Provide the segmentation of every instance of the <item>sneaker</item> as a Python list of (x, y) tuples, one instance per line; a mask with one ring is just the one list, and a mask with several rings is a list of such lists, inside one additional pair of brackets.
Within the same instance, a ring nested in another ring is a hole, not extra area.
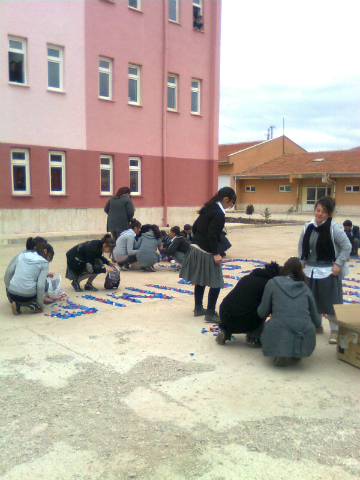
[(98, 291), (98, 289), (91, 284), (86, 283), (84, 288), (86, 289), (84, 290), (94, 291)]
[(218, 334), (215, 339), (218, 344), (221, 345), (225, 345), (226, 338), (225, 337), (226, 335), (224, 331), (219, 329)]
[(121, 264), (121, 269), (125, 271), (130, 271), (131, 269), (131, 268), (130, 264), (126, 263), (122, 265)]
[(194, 315), (195, 317), (202, 316), (206, 315), (207, 311), (208, 310), (204, 309), (201, 305), (201, 307), (195, 307), (194, 311)]
[(11, 305), (12, 312), (14, 315), (18, 315), (21, 314), (20, 307), (16, 302), (12, 302)]
[(262, 346), (261, 342), (259, 338), (255, 338), (247, 335), (246, 338), (246, 343), (249, 347), (256, 348), (261, 348)]
[(338, 332), (336, 331), (331, 331), (329, 340), (329, 344), (337, 344), (338, 334)]
[(217, 324), (219, 324), (220, 320), (220, 318), (217, 312), (215, 311), (214, 311), (210, 313), (208, 309), (207, 312), (205, 315), (205, 322)]
[(39, 307), (38, 305), (34, 303), (35, 304), (29, 304), (28, 307), (30, 311), (30, 313), (35, 314), (35, 313), (39, 313), (43, 312), (43, 308)]
[(274, 360), (274, 366), (276, 366), (283, 367), (288, 365), (288, 358), (284, 357), (275, 357)]
[(324, 332), (324, 330), (322, 326), (318, 327), (316, 329), (316, 334), (323, 334)]
[(81, 288), (79, 283), (75, 280), (74, 279), (71, 283), (71, 284), (76, 292), (80, 292), (83, 291)]
[(150, 267), (149, 265), (146, 269), (146, 271), (152, 272), (156, 272), (156, 270), (152, 264)]

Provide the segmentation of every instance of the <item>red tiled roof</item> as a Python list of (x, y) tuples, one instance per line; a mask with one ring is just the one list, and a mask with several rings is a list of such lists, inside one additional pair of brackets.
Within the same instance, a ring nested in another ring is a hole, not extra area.
[(225, 144), (219, 145), (218, 152), (218, 158), (220, 162), (224, 162), (228, 161), (228, 155), (235, 153), (248, 148), (252, 146), (257, 145), (263, 142), (263, 140), (260, 141), (246, 142), (245, 142), (229, 144)]
[[(314, 152), (292, 153), (282, 155), (265, 163), (249, 168), (242, 172), (235, 175), (254, 176), (262, 176), (304, 174), (315, 174), (319, 175), (324, 174), (338, 174), (342, 175), (351, 174), (356, 174), (360, 175), (360, 149), (351, 149), (353, 150)], [(313, 161), (317, 159), (323, 159), (323, 161)]]

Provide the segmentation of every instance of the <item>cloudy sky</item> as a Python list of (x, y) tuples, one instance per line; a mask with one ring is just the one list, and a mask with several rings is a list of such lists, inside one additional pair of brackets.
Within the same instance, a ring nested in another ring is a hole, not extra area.
[(360, 48), (358, 23), (360, 0), (343, 0), (339, 3), (322, 0), (303, 0), (299, 2), (288, 0), (254, 0), (248, 1), (222, 0), (220, 135), (220, 143), (231, 143), (255, 140), (265, 140), (270, 125), (275, 126), (274, 138), (283, 135), (283, 117), (285, 121), (285, 135), (308, 151), (349, 149), (360, 146)]

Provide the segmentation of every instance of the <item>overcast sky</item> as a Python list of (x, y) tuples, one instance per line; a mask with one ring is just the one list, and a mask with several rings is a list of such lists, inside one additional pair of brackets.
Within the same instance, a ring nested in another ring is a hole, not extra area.
[(222, 0), (220, 124), (220, 143), (231, 143), (255, 140), (265, 140), (269, 125), (275, 125), (274, 138), (283, 135), (283, 116), (285, 120), (285, 135), (308, 151), (349, 149), (360, 146), (360, 83), (359, 0), (343, 0), (337, 3), (321, 0), (303, 0), (299, 2), (288, 0), (256, 1)]

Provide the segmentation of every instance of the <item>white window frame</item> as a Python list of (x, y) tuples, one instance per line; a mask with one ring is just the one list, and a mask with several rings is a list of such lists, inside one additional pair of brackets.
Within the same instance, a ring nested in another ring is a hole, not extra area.
[(248, 193), (254, 193), (256, 191), (256, 187), (253, 185), (249, 185), (245, 186), (245, 192)]
[[(180, 1), (179, 0), (169, 0), (168, 20), (171, 22), (175, 23), (179, 23), (179, 5)], [(175, 19), (170, 18), (170, 1), (175, 5)]]
[[(141, 158), (139, 157), (129, 157), (129, 180), (130, 178), (130, 172), (138, 172), (138, 191), (135, 191), (131, 190), (131, 194), (134, 195), (141, 195)], [(137, 161), (138, 163), (138, 165), (136, 166), (132, 166), (130, 165), (131, 161)], [(130, 184), (130, 189), (131, 187), (131, 182)]]
[(279, 192), (282, 193), (290, 193), (291, 191), (291, 185), (279, 185)]
[[(135, 80), (137, 83), (137, 101), (131, 101), (129, 95), (128, 96), (128, 104), (133, 105), (141, 105), (141, 72), (142, 70), (141, 65), (132, 64), (128, 64), (128, 94), (129, 92), (129, 84), (130, 80)], [(130, 67), (131, 68), (138, 70), (136, 75), (129, 72)]]
[[(201, 81), (200, 79), (192, 78), (191, 81), (191, 114), (196, 115), (200, 115), (201, 109)], [(197, 94), (197, 99), (198, 107), (197, 111), (193, 111), (192, 108), (192, 102), (193, 94)], [(193, 82), (194, 83), (196, 82), (198, 86), (196, 87), (193, 86)]]
[[(359, 185), (345, 185), (344, 189), (344, 193), (352, 193), (359, 194), (359, 189), (360, 191)], [(354, 191), (354, 186), (357, 189), (355, 190)]]
[[(113, 156), (111, 155), (100, 155), (100, 195), (103, 196), (112, 196), (113, 194)], [(108, 191), (103, 191), (102, 189), (101, 178), (101, 174), (103, 170), (105, 171), (109, 171), (110, 173), (110, 181), (109, 179), (110, 186), (110, 190)], [(109, 160), (109, 164), (101, 164), (102, 160)]]
[(141, 0), (132, 0), (135, 1), (136, 2), (136, 6), (129, 5), (131, 0), (128, 0), (128, 7), (135, 10), (139, 10), (140, 12), (141, 8)]
[[(50, 195), (66, 195), (66, 157), (65, 152), (61, 151), (57, 151), (51, 150), (49, 153), (49, 187)], [(51, 172), (52, 174), (52, 168), (61, 168), (61, 174), (62, 190), (52, 190), (52, 183), (51, 181), (52, 177)], [(52, 155), (61, 156), (62, 158), (61, 162), (51, 160)]]
[[(178, 111), (178, 75), (176, 74), (168, 73), (167, 84), (167, 93), (168, 95), (170, 89), (174, 90), (174, 94), (175, 104), (174, 108), (170, 107), (169, 106), (169, 98), (167, 94), (167, 96), (167, 110), (172, 111)], [(173, 78), (176, 81), (172, 82), (169, 82), (169, 77)]]
[[(197, 16), (201, 16), (203, 19), (203, 1), (201, 0), (193, 0), (193, 16), (195, 21), (195, 17), (194, 12), (195, 8), (199, 10)], [(201, 29), (196, 29), (202, 31), (203, 31), (204, 27), (202, 25)], [(194, 28), (195, 30), (195, 27)]]
[[(11, 175), (12, 195), (30, 195), (30, 162), (29, 149), (13, 148), (12, 147), (10, 156), (11, 166)], [(15, 190), (14, 185), (14, 174), (13, 167), (15, 166), (21, 166), (25, 168), (25, 190)], [(13, 159), (13, 153), (19, 153), (24, 154), (24, 159)]]
[[(27, 85), (27, 39), (25, 38), (17, 37), (9, 35), (8, 38), (8, 66), (9, 70), (8, 77), (9, 83), (17, 85)], [(23, 56), (23, 61), (22, 70), (23, 82), (13, 81), (15, 80), (10, 80), (10, 57), (9, 59), (11, 53), (18, 54)], [(11, 41), (21, 43), (22, 47), (21, 49), (15, 47), (11, 47), (10, 44)]]
[[(47, 54), (48, 76), (48, 87), (47, 85), (48, 90), (55, 91), (63, 91), (64, 87), (64, 69), (63, 65), (64, 53), (64, 49), (62, 46), (58, 46), (51, 44), (47, 44)], [(54, 87), (49, 85), (49, 63), (55, 63), (59, 65), (59, 87)], [(49, 53), (49, 49), (58, 51), (59, 52), (59, 56), (58, 57), (54, 57), (50, 54)]]
[[(110, 58), (102, 56), (99, 56), (99, 60), (98, 69), (99, 70), (98, 79), (99, 86), (98, 90), (98, 94), (100, 99), (109, 100), (113, 99), (112, 98), (113, 86), (112, 87), (113, 80), (112, 76), (113, 68), (113, 60)], [(108, 82), (109, 94), (110, 95), (106, 96), (100, 94), (100, 75), (107, 75), (108, 77)], [(100, 62), (107, 62), (109, 63), (109, 67), (100, 66)]]

